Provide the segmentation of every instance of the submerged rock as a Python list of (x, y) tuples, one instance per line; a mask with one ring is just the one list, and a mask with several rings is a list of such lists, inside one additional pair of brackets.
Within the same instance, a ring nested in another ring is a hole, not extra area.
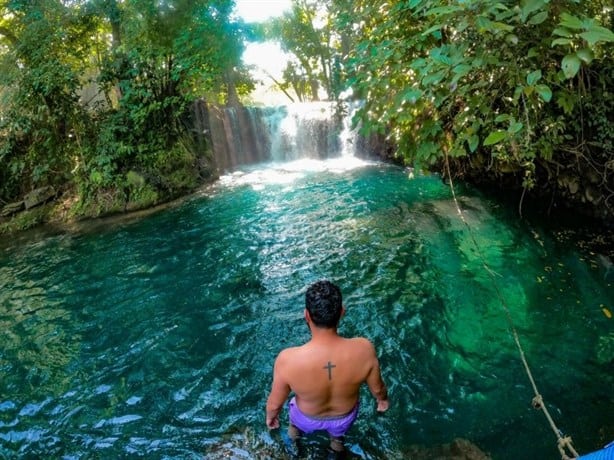
[(451, 443), (438, 446), (429, 447), (417, 446), (412, 446), (408, 451), (404, 452), (404, 458), (410, 458), (413, 460), (491, 460), (491, 457), (484, 453), (475, 445), (466, 439), (456, 438)]

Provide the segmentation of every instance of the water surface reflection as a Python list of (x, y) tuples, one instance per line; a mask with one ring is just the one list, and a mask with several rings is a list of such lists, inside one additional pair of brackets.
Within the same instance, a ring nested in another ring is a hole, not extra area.
[[(310, 282), (325, 277), (342, 285), (348, 310), (340, 333), (367, 335), (377, 346), (394, 405), (385, 417), (377, 417), (369, 395), (363, 393), (362, 415), (347, 440), (365, 458), (399, 458), (414, 444), (432, 445), (466, 437), (498, 459), (516, 458), (521, 450), (525, 459), (555, 458), (554, 437), (542, 416), (530, 409), (531, 389), (525, 376), (491, 278), (453, 206), (448, 189), (437, 178), (422, 177), (409, 181), (404, 171), (386, 165), (358, 164), (352, 169), (315, 162), (311, 168), (283, 165), (272, 175), (256, 169), (229, 176), (191, 200), (136, 221), (121, 222), (95, 231), (50, 235), (5, 247), (0, 256), (0, 367), (0, 456), (9, 457), (118, 458), (128, 456), (195, 458), (228, 452), (238, 458), (280, 457), (284, 449), (278, 434), (267, 434), (262, 415), (274, 357), (281, 348), (305, 341), (309, 334), (302, 317), (303, 291)], [(572, 246), (552, 240), (542, 227), (530, 227), (496, 204), (464, 190), (460, 202), (482, 252), (509, 307), (542, 392), (561, 428), (573, 435), (578, 449), (587, 453), (612, 436), (613, 324), (602, 312), (602, 306), (614, 306), (614, 293), (601, 265), (592, 266)]]

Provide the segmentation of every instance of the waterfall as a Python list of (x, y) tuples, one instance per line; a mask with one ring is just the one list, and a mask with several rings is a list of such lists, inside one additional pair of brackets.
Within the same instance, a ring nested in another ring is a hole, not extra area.
[(335, 117), (331, 104), (321, 103), (301, 103), (277, 108), (266, 116), (271, 142), (270, 154), (273, 161), (287, 161), (307, 158), (312, 159), (323, 159), (338, 156), (340, 152), (339, 124)]
[(341, 114), (337, 104), (329, 102), (312, 102), (273, 107), (225, 107), (207, 106), (208, 120), (205, 126), (197, 126), (194, 131), (206, 133), (213, 152), (215, 166), (220, 174), (230, 171), (239, 166), (263, 162), (284, 162), (302, 159), (325, 159), (343, 157), (366, 157), (374, 155), (372, 142), (365, 142), (350, 123), (358, 104), (346, 104)]

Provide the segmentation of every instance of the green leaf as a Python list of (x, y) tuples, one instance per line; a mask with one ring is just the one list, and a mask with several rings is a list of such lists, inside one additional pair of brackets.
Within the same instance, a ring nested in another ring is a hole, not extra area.
[(541, 70), (535, 70), (527, 75), (526, 80), (528, 85), (533, 85), (542, 78), (542, 74)]
[(491, 24), (495, 31), (496, 30), (501, 31), (512, 32), (514, 29), (514, 27), (499, 21), (493, 21)]
[(478, 16), (476, 22), (477, 27), (479, 32), (486, 31), (496, 33), (500, 31), (511, 32), (515, 29), (508, 24), (502, 22), (496, 21), (492, 21), (484, 16)]
[(581, 62), (579, 58), (574, 54), (570, 54), (565, 56), (562, 60), (561, 66), (566, 78), (570, 79), (574, 77), (580, 69)]
[(558, 45), (570, 45), (573, 43), (571, 39), (565, 38), (557, 38), (551, 42), (551, 47)]
[(419, 69), (423, 68), (427, 65), (427, 61), (423, 58), (416, 58), (418, 59), (414, 59), (410, 64), (410, 67), (413, 69), (419, 70)]
[(505, 131), (498, 130), (498, 131), (491, 132), (484, 141), (484, 146), (487, 146), (495, 144), (499, 142), (504, 139), (507, 135)]
[(510, 118), (511, 118), (509, 114), (500, 114), (495, 118), (495, 122), (500, 122), (510, 120)]
[(433, 15), (442, 15), (460, 11), (462, 10), (462, 8), (458, 6), (443, 6), (441, 7), (436, 7), (429, 10), (425, 13), (426, 16)]
[(422, 80), (423, 85), (426, 85), (437, 84), (444, 78), (445, 74), (445, 70), (442, 70), (435, 73), (429, 74), (426, 75)]
[(546, 20), (548, 16), (548, 12), (546, 11), (542, 11), (531, 18), (528, 22), (529, 24), (533, 25), (537, 25), (542, 23)]
[(476, 150), (479, 144), (479, 136), (475, 134), (474, 134), (469, 137), (468, 142), (469, 148), (472, 153)]
[(451, 149), (449, 153), (450, 156), (453, 157), (461, 157), (466, 155), (466, 153), (465, 149), (460, 146), (456, 145), (454, 145)]
[(508, 11), (509, 9), (507, 6), (500, 2), (493, 5), (493, 7), (494, 9), (502, 11)]
[(536, 11), (544, 6), (545, 2), (544, 0), (525, 0), (521, 2), (521, 7), (522, 21), (524, 22), (529, 15), (535, 11)]
[(602, 27), (593, 27), (589, 31), (581, 33), (580, 36), (588, 42), (590, 46), (592, 46), (599, 42), (610, 42), (614, 41), (614, 33), (607, 29)]
[(422, 91), (421, 90), (415, 88), (411, 88), (409, 89), (403, 93), (403, 101), (407, 101), (413, 104), (414, 104), (419, 100), (422, 95)]
[(555, 28), (552, 33), (552, 35), (555, 35), (563, 37), (572, 37), (572, 32), (565, 28)]
[(549, 102), (551, 100), (552, 96), (552, 91), (549, 86), (542, 84), (535, 86), (536, 91), (541, 97), (545, 102)]
[(465, 64), (460, 64), (456, 66), (451, 70), (456, 74), (460, 74), (458, 75), (461, 76), (465, 75), (470, 72), (472, 68), (471, 65)]
[(567, 115), (571, 114), (577, 101), (576, 96), (572, 93), (565, 91), (558, 91), (557, 94), (556, 103)]
[(452, 60), (448, 55), (442, 54), (440, 49), (436, 49), (431, 52), (431, 57), (436, 61), (441, 63), (445, 65), (450, 65), (452, 64)]
[(443, 24), (438, 24), (433, 26), (421, 33), (422, 36), (425, 36), (435, 31), (436, 31), (440, 30), (443, 26)]
[(510, 134), (514, 134), (520, 131), (523, 127), (524, 126), (523, 123), (519, 122), (513, 122), (508, 129), (508, 131)]
[(591, 64), (589, 63), (594, 59), (594, 55), (592, 50), (588, 48), (584, 48), (577, 51), (576, 54), (581, 60), (587, 64)]
[(419, 144), (415, 154), (417, 158), (428, 163), (430, 161), (431, 157), (436, 155), (439, 150), (437, 146), (433, 142), (429, 141), (424, 141)]
[(491, 24), (492, 22), (487, 18), (483, 16), (478, 16), (476, 20), (476, 24), (479, 32), (481, 32), (487, 30), (492, 30), (492, 26)]
[(561, 13), (561, 20), (560, 25), (572, 29), (584, 29), (584, 23), (580, 19), (565, 12)]

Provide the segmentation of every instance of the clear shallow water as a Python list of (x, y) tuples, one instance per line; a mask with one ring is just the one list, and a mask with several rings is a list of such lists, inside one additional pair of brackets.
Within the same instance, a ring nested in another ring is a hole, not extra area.
[[(83, 233), (37, 236), (0, 248), (0, 458), (222, 458), (225, 452), (238, 458), (282, 458), (283, 448), (279, 433), (267, 434), (263, 413), (274, 357), (282, 348), (306, 341), (309, 334), (302, 317), (304, 287), (325, 276), (341, 284), (348, 310), (339, 330), (343, 335), (366, 335), (376, 344), (393, 404), (386, 416), (378, 417), (366, 388), (362, 394), (362, 413), (346, 441), (366, 458), (400, 458), (410, 445), (447, 443), (456, 437), (466, 437), (497, 459), (559, 459), (554, 436), (542, 414), (529, 407), (533, 395), (516, 350), (498, 297), (451, 200), (449, 189), (433, 176), (408, 180), (406, 172), (389, 166), (353, 164), (353, 168), (331, 161), (287, 164), (275, 169), (256, 169), (226, 177), (196, 198), (137, 221), (111, 224)], [(559, 427), (574, 438), (576, 449), (585, 454), (613, 438), (614, 320), (606, 317), (601, 308), (614, 309), (611, 277), (595, 260), (549, 238), (545, 230), (517, 220), (513, 213), (472, 193), (459, 191), (464, 213), (508, 303), (537, 383)], [(323, 443), (315, 439), (311, 446), (314, 459)]]

